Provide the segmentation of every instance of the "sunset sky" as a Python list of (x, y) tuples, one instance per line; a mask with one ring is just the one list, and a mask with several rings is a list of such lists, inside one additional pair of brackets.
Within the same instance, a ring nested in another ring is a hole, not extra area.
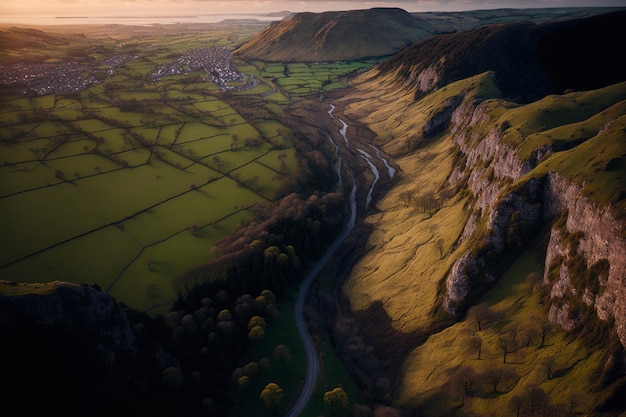
[(343, 10), (362, 9), (374, 7), (399, 7), (411, 12), (430, 11), (453, 11), (473, 9), (487, 9), (505, 7), (523, 8), (530, 7), (546, 7), (611, 6), (626, 7), (626, 0), (421, 0), (345, 1), (313, 0), (303, 1), (281, 0), (236, 0), (232, 1), (218, 0), (0, 0), (0, 16), (64, 16), (147, 15), (152, 16), (221, 13), (271, 12), (288, 10), (293, 12), (308, 11), (316, 12), (330, 10)]

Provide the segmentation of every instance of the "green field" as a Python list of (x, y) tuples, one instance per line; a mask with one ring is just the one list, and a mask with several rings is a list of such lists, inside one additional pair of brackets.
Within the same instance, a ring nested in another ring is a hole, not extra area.
[[(76, 92), (57, 91), (39, 95), (4, 92), (0, 97), (0, 215), (4, 220), (0, 226), (0, 278), (20, 282), (45, 282), (57, 280), (98, 285), (121, 302), (155, 315), (167, 311), (177, 295), (173, 283), (177, 275), (209, 260), (212, 244), (250, 216), (250, 208), (261, 201), (274, 201), (289, 189), (284, 184), (297, 175), (298, 168), (290, 129), (279, 121), (284, 104), (342, 86), (339, 77), (370, 67), (373, 62), (302, 64), (271, 64), (234, 60), (234, 69), (256, 80), (254, 87), (224, 91), (207, 79), (205, 71), (197, 70), (154, 76), (156, 69), (174, 65), (180, 56), (199, 48), (234, 45), (250, 33), (244, 31), (233, 34), (219, 31), (195, 34), (139, 36), (121, 35), (114, 43), (107, 36), (103, 41), (111, 55), (124, 54), (124, 61), (110, 69), (105, 63), (92, 67), (99, 72), (111, 70), (101, 81)], [(69, 46), (58, 46), (46, 52), (62, 63)], [(240, 102), (248, 106), (247, 116), (237, 111)], [(89, 59), (104, 59), (104, 52), (93, 52)]]

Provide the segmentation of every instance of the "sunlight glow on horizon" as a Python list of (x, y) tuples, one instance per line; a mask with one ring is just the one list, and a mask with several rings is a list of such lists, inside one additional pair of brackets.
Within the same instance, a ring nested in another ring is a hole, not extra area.
[(410, 12), (441, 11), (458, 11), (475, 9), (548, 7), (626, 7), (626, 0), (472, 0), (380, 0), (376, 1), (316, 0), (237, 0), (233, 1), (215, 0), (41, 0), (22, 0), (16, 1), (0, 0), (0, 15), (6, 20), (13, 16), (28, 17), (69, 17), (84, 16), (88, 17), (121, 16), (155, 17), (201, 15), (227, 13), (267, 13), (284, 11), (297, 12), (319, 12), (326, 11), (364, 9), (375, 7), (398, 7)]

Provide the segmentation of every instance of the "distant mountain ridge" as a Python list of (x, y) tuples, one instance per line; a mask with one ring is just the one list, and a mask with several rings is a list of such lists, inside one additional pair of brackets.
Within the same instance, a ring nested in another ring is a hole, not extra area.
[(428, 32), (420, 28), (410, 13), (398, 8), (373, 8), (365, 10), (341, 11), (317, 13), (298, 13), (288, 19), (272, 23), (268, 28), (237, 49), (235, 53), (245, 58), (269, 61), (319, 61), (350, 60), (391, 55), (399, 51), (416, 40), (429, 36)]
[(499, 87), (505, 97), (520, 101), (532, 101), (551, 93), (561, 93), (566, 89), (593, 89), (603, 87), (623, 80), (626, 73), (626, 67), (616, 46), (624, 41), (623, 27), (626, 22), (626, 10), (580, 19), (536, 24), (529, 21), (485, 26), (463, 32), (436, 36), (417, 42), (381, 64), (379, 68), (381, 74), (396, 73), (402, 82), (415, 89), (416, 99), (449, 83), (488, 71), (495, 71)]

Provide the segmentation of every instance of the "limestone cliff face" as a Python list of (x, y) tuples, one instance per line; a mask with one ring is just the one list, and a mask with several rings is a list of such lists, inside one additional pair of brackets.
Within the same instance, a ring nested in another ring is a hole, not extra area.
[[(622, 235), (625, 225), (614, 218), (610, 207), (602, 207), (584, 196), (581, 189), (562, 175), (554, 171), (541, 175), (524, 177), (553, 152), (549, 146), (537, 147), (526, 161), (518, 156), (516, 148), (505, 141), (504, 128), (496, 125), (485, 131), (484, 127), (494, 123), (489, 120), (488, 101), (478, 104), (465, 100), (456, 110), (452, 117), (452, 136), (463, 156), (461, 164), (455, 168), (448, 181), (453, 185), (465, 181), (472, 194), (469, 219), (457, 244), (461, 244), (468, 239), (475, 238), (479, 243), (474, 245), (454, 263), (445, 280), (444, 308), (452, 315), (460, 313), (472, 292), (478, 293), (495, 278), (487, 273), (486, 265), (502, 253), (523, 248), (527, 238), (546, 222), (553, 223), (545, 260), (544, 282), (549, 288), (551, 300), (549, 318), (567, 330), (573, 330), (582, 323), (582, 315), (577, 307), (581, 302), (594, 309), (598, 319), (614, 323), (615, 330), (623, 346), (626, 346), (626, 285), (622, 282), (626, 274), (626, 241)], [(560, 216), (563, 220), (555, 223)]]
[[(547, 249), (544, 276), (544, 284), (551, 286), (551, 296), (554, 301), (550, 309), (550, 318), (562, 327), (570, 330), (580, 324), (581, 316), (572, 310), (572, 300), (580, 300), (593, 309), (601, 320), (614, 322), (615, 329), (622, 345), (626, 347), (626, 286), (624, 280), (626, 276), (626, 242), (621, 231), (625, 229), (623, 222), (616, 220), (611, 212), (610, 207), (600, 207), (594, 202), (583, 196), (580, 188), (572, 184), (559, 174), (551, 173), (546, 183), (546, 217), (553, 217), (562, 213), (565, 221), (562, 226), (555, 225), (551, 231), (550, 241)], [(576, 272), (572, 265), (577, 258), (583, 261), (590, 275), (586, 281), (576, 285), (574, 281)], [(551, 280), (549, 274), (551, 269), (558, 270), (557, 279)], [(575, 244), (571, 244), (573, 235)]]

